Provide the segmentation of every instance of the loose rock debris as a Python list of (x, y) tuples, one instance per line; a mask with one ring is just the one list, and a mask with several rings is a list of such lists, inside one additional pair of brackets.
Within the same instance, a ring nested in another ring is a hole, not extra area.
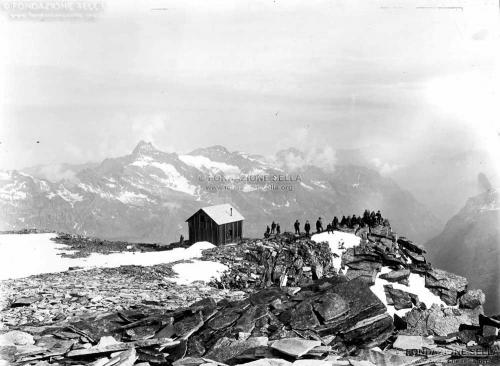
[[(333, 268), (328, 244), (314, 242), (307, 238), (288, 235), (262, 240), (249, 240), (237, 245), (222, 246), (205, 251), (203, 259), (220, 261), (230, 268), (212, 287), (202, 284), (179, 286), (167, 281), (173, 274), (169, 266), (137, 267), (133, 266), (37, 276), (1, 283), (9, 298), (1, 314), (6, 324), (0, 336), (1, 364), (64, 365), (237, 365), (437, 365), (450, 360), (500, 362), (498, 357), (500, 318), (484, 316), (482, 308), (485, 298), (482, 291), (468, 289), (467, 279), (434, 268), (425, 260), (423, 248), (405, 238), (397, 238), (387, 227), (370, 232), (357, 232), (363, 239), (359, 247), (347, 249), (342, 256), (343, 271)], [(411, 273), (426, 277), (425, 285), (451, 307), (432, 306), (428, 308), (413, 294), (386, 285), (387, 302), (410, 310), (404, 317), (390, 316), (383, 302), (369, 289), (383, 266), (392, 268), (384, 277), (389, 282), (406, 284)]]

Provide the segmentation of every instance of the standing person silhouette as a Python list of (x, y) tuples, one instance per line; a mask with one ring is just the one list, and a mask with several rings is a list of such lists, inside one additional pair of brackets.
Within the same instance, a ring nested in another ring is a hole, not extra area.
[(304, 226), (304, 230), (305, 230), (307, 236), (311, 235), (310, 234), (310, 230), (311, 228), (310, 224), (308, 220), (306, 220), (306, 222)]
[(319, 233), (323, 231), (322, 222), (322, 221), (321, 217), (319, 217), (316, 223), (316, 227), (317, 233)]
[(294, 224), (295, 234), (301, 235), (300, 234), (300, 222), (297, 220), (299, 219), (297, 219)]

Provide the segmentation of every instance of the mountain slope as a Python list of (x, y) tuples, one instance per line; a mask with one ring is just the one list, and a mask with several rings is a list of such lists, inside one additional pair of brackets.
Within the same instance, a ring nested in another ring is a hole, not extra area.
[(0, 194), (1, 230), (37, 227), (120, 240), (172, 242), (187, 231), (184, 220), (200, 207), (229, 201), (246, 217), (244, 232), (246, 236), (260, 236), (272, 220), (280, 222), (283, 230), (291, 230), (292, 223), (298, 218), (303, 225), (307, 218), (313, 223), (320, 215), (326, 222), (332, 220), (334, 215), (361, 214), (365, 208), (381, 210), (397, 231), (403, 232), (420, 242), (436, 234), (439, 228), (431, 214), (408, 193), (391, 180), (370, 169), (352, 165), (336, 166), (334, 170), (305, 164), (289, 165), (290, 161), (283, 161), (281, 153), (271, 162), (260, 156), (228, 151), (222, 145), (199, 149), (184, 155), (161, 152), (149, 143), (140, 142), (130, 155), (105, 160), (97, 166), (90, 166), (76, 173), (74, 179), (53, 182), (16, 171), (3, 172), (0, 178)]
[(500, 312), (500, 294), (498, 285), (500, 278), (500, 235), (499, 196), (497, 191), (489, 191), (469, 199), (460, 212), (448, 221), (442, 233), (427, 243), (426, 247), (430, 254), (433, 265), (459, 274), (468, 278), (472, 288), (482, 288), (488, 297), (486, 312)]

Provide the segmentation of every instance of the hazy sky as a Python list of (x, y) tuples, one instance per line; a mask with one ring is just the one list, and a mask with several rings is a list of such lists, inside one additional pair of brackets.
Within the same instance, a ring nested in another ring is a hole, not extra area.
[(60, 21), (12, 21), (0, 10), (0, 98), (0, 168), (20, 168), (37, 164), (96, 161), (129, 153), (140, 139), (150, 140), (163, 150), (182, 152), (209, 145), (222, 144), (230, 149), (266, 154), (292, 146), (305, 149), (318, 146), (336, 149), (376, 145), (385, 150), (380, 156), (391, 157), (392, 163), (402, 163), (422, 154), (445, 151), (451, 153), (478, 147), (496, 153), (500, 140), (500, 18), (498, 1), (469, 1), (447, 0), (443, 5), (457, 4), (464, 9), (417, 8), (437, 5), (436, 1), (358, 1), (354, 0), (336, 1), (125, 1), (105, 1), (105, 10), (92, 22)]

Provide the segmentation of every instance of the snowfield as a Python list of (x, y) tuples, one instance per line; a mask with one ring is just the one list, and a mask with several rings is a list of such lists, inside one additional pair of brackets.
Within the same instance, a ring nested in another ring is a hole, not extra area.
[[(61, 253), (71, 253), (71, 250), (64, 250), (67, 246), (62, 244), (58, 244), (49, 239), (56, 237), (54, 233), (46, 234), (12, 234), (0, 235), (0, 280), (25, 277), (38, 274), (67, 271), (69, 267), (93, 268), (98, 267), (117, 267), (123, 265), (139, 265), (146, 266), (200, 258), (202, 250), (215, 247), (209, 242), (198, 242), (187, 248), (177, 248), (169, 251), (149, 252), (126, 252), (114, 253), (109, 255), (94, 253), (85, 258), (65, 258), (60, 256)], [(191, 278), (195, 280), (209, 280), (212, 276), (217, 276), (224, 266), (214, 262), (203, 262), (203, 266), (199, 263), (194, 264), (190, 267), (182, 266), (176, 267), (181, 271), (178, 278), (171, 280), (189, 284)], [(185, 271), (188, 267), (191, 274)]]
[(207, 172), (213, 174), (218, 174), (222, 172), (226, 177), (238, 177), (241, 173), (240, 169), (236, 166), (220, 162), (213, 161), (208, 158), (203, 156), (183, 155), (179, 155), (179, 159), (186, 164), (190, 166), (194, 167), (199, 170)]

